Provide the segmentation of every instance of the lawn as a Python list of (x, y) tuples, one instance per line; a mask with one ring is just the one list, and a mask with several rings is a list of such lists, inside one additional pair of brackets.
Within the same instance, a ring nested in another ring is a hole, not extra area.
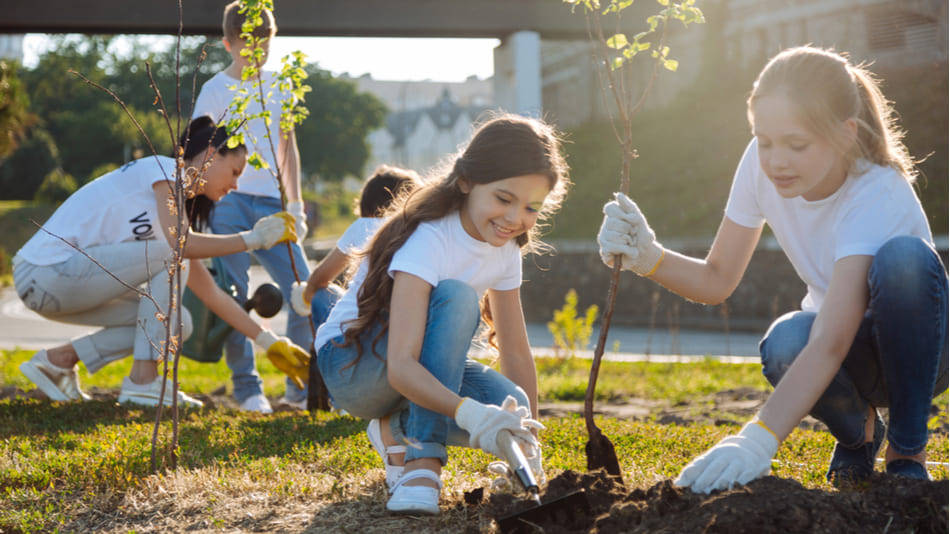
[[(149, 468), (150, 440), (154, 411), (120, 406), (113, 399), (63, 404), (10, 395), (13, 388), (31, 389), (15, 368), (31, 354), (25, 351), (0, 351), (0, 383), (5, 391), (0, 413), (0, 532), (98, 531), (137, 532), (200, 530), (254, 531), (425, 532), (492, 531), (491, 517), (463, 505), (463, 492), (490, 484), (486, 467), (491, 458), (478, 450), (452, 449), (443, 477), (442, 514), (432, 519), (387, 516), (381, 464), (366, 439), (364, 421), (328, 413), (279, 412), (268, 417), (235, 412), (228, 404), (182, 413), (179, 469), (153, 474)], [(708, 361), (696, 364), (607, 363), (602, 370), (601, 396), (613, 406), (641, 402), (653, 410), (640, 418), (599, 417), (596, 421), (616, 446), (627, 488), (646, 487), (675, 475), (691, 458), (738, 428), (733, 422), (700, 417), (680, 419), (680, 424), (661, 424), (664, 413), (699, 413), (729, 406), (716, 403), (722, 391), (741, 391), (746, 397), (762, 399), (768, 388), (755, 365), (729, 365)], [(832, 489), (822, 478), (833, 442), (829, 433), (798, 428), (780, 448), (772, 473), (797, 480), (807, 488)], [(571, 415), (542, 418), (548, 429), (541, 433), (546, 471), (549, 478), (566, 469), (584, 471), (586, 434), (582, 418)], [(544, 405), (577, 400), (586, 378), (584, 361), (541, 360), (539, 366)], [(186, 360), (182, 364), (183, 390), (218, 397), (228, 382), (226, 365), (199, 364)], [(932, 460), (944, 461), (949, 454), (946, 427), (947, 393), (936, 401), (939, 413), (930, 424), (935, 431), (928, 448)], [(93, 376), (81, 375), (84, 388), (116, 389), (129, 367), (122, 361)], [(267, 396), (275, 398), (282, 394), (282, 376), (264, 359), (259, 360)], [(948, 478), (944, 465), (931, 468), (934, 478)], [(165, 423), (162, 431), (167, 437), (171, 424)]]

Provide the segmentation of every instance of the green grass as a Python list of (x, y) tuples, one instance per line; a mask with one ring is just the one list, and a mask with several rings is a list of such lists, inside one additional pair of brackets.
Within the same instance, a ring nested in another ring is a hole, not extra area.
[[(209, 394), (225, 386), (230, 394), (231, 389), (230, 374), (224, 359), (214, 364), (201, 363), (182, 357), (179, 366), (179, 374), (182, 390), (191, 393), (200, 393)], [(89, 374), (81, 364), (79, 368), (80, 381), (83, 388), (94, 387), (119, 389), (124, 376), (128, 375), (132, 362), (130, 357), (110, 364), (95, 374)], [(17, 368), (20, 363), (32, 355), (29, 351), (0, 351), (3, 356), (0, 362), (0, 384), (14, 386), (24, 389), (33, 389), (33, 384), (21, 374)], [(278, 398), (284, 392), (284, 376), (270, 362), (267, 358), (260, 357), (257, 366), (262, 377), (265, 395)]]
[[(728, 389), (750, 387), (764, 391), (770, 389), (757, 365), (739, 365), (719, 363), (711, 359), (694, 364), (603, 362), (597, 388), (597, 399), (617, 402), (634, 397), (650, 399), (666, 399), (674, 404), (684, 400)], [(541, 401), (578, 401), (584, 399), (590, 362), (582, 359), (567, 359), (543, 358), (537, 360)], [(201, 363), (181, 357), (179, 374), (183, 391), (209, 394), (223, 386), (231, 389), (229, 369), (223, 359), (215, 364)], [(84, 387), (118, 388), (131, 367), (131, 359), (124, 359), (109, 365), (94, 375), (89, 374), (83, 366), (79, 366), (80, 380)], [(4, 356), (0, 362), (0, 384), (32, 389), (32, 385), (16, 368), (33, 353), (26, 351), (0, 351)], [(283, 392), (284, 385), (283, 376), (265, 357), (258, 359), (258, 368), (264, 383), (264, 394), (270, 397), (279, 397)]]
[(10, 200), (0, 200), (0, 254), (0, 288), (5, 286), (12, 285), (12, 274), (11, 265), (12, 257), (19, 249), (37, 230), (31, 219), (42, 225), (55, 210), (55, 206), (34, 203), (30, 201)]
[[(111, 530), (185, 530), (185, 520), (205, 524), (207, 529), (246, 530), (283, 530), (289, 526), (275, 523), (283, 514), (311, 517), (311, 528), (345, 531), (353, 531), (376, 521), (396, 521), (388, 527), (394, 532), (412, 528), (421, 531), (462, 530), (464, 521), (475, 521), (452, 505), (461, 502), (461, 491), (487, 485), (488, 455), (476, 450), (453, 449), (443, 477), (448, 489), (443, 492), (443, 515), (425, 524), (381, 515), (384, 498), (380, 465), (363, 432), (366, 423), (344, 415), (283, 412), (268, 416), (250, 415), (222, 408), (185, 411), (181, 417), (178, 471), (150, 472), (150, 440), (155, 410), (124, 407), (112, 401), (57, 403), (20, 398), (0, 402), (0, 532), (34, 532), (96, 530), (112, 524)], [(738, 428), (734, 425), (662, 425), (655, 422), (598, 418), (597, 423), (615, 445), (628, 487), (643, 487), (675, 475), (690, 459)], [(712, 392), (735, 387), (767, 388), (756, 365), (729, 365), (708, 361), (697, 364), (605, 363), (600, 376), (605, 398), (696, 399)], [(828, 433), (797, 430), (781, 445), (773, 473), (798, 480), (807, 487), (829, 489), (823, 475), (834, 439)], [(541, 434), (548, 477), (565, 469), (584, 470), (586, 433), (581, 417), (545, 418), (547, 429)], [(586, 379), (585, 361), (539, 361), (540, 382), (546, 399), (575, 399)], [(182, 378), (184, 391), (208, 393), (229, 382), (225, 364), (199, 364), (183, 359)], [(0, 386), (30, 387), (15, 368), (31, 354), (27, 351), (0, 351)], [(116, 388), (129, 366), (119, 361), (93, 376), (82, 375), (83, 386)], [(282, 394), (282, 376), (264, 359), (258, 359), (267, 394), (272, 397)], [(931, 438), (928, 449), (934, 460), (948, 457), (947, 434), (940, 433)], [(930, 470), (935, 477), (947, 478), (946, 467)], [(942, 412), (947, 413), (947, 393), (937, 400)], [(172, 426), (166, 420), (161, 429), (165, 443)], [(298, 519), (292, 525), (297, 531), (307, 526)], [(248, 496), (264, 504), (256, 511)], [(247, 518), (258, 513), (257, 524)]]
[[(752, 388), (764, 391), (771, 389), (762, 375), (758, 365), (739, 365), (722, 363), (709, 359), (692, 364), (641, 362), (631, 363), (604, 361), (602, 365), (597, 384), (597, 399), (621, 402), (633, 397), (657, 400), (668, 400), (673, 404), (727, 389), (742, 388)], [(538, 360), (539, 388), (542, 400), (563, 401), (578, 401), (584, 399), (591, 361), (576, 358), (563, 360), (548, 358)]]

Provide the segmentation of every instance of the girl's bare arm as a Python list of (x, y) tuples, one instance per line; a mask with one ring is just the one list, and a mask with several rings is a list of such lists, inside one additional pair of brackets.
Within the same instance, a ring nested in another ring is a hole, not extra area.
[(307, 282), (307, 287), (304, 294), (304, 300), (308, 302), (312, 301), (314, 295), (317, 290), (327, 287), (334, 280), (344, 271), (350, 258), (336, 247), (332, 249), (313, 270)]
[[(242, 238), (237, 234), (219, 235), (195, 232), (188, 229), (188, 235), (183, 253), (184, 258), (206, 258), (226, 255), (247, 250), (247, 246)], [(177, 217), (171, 213), (168, 201), (171, 197), (171, 187), (163, 180), (152, 185), (156, 200), (159, 221), (163, 234), (173, 249), (177, 246), (171, 233), (172, 229), (177, 227)]]
[(190, 266), (190, 271), (187, 284), (188, 288), (213, 312), (234, 328), (252, 340), (256, 338), (262, 329), (233, 298), (218, 287), (207, 268), (199, 261), (191, 261)]
[(538, 419), (538, 395), (537, 374), (528, 339), (520, 295), (520, 288), (504, 291), (489, 290), (488, 295), (495, 327), (500, 356), (500, 371), (524, 390), (528, 397), (533, 418)]
[(759, 418), (782, 440), (796, 427), (826, 389), (841, 366), (849, 351), (867, 308), (869, 296), (867, 277), (872, 257), (864, 255), (844, 257), (835, 263), (831, 281), (821, 309), (814, 321), (808, 343), (787, 371), (759, 413)]
[(460, 396), (448, 389), (425, 368), (419, 363), (428, 312), (430, 292), (433, 287), (419, 277), (397, 270), (395, 274), (390, 308), (399, 312), (390, 314), (387, 355), (387, 376), (390, 383), (394, 388), (415, 404), (450, 417), (454, 417), (456, 409), (462, 400)]
[(740, 281), (748, 265), (763, 228), (751, 228), (740, 225), (724, 216), (711, 248), (705, 259), (692, 258), (667, 250), (656, 271), (650, 278), (675, 293), (690, 300), (712, 305), (720, 304), (730, 296)]

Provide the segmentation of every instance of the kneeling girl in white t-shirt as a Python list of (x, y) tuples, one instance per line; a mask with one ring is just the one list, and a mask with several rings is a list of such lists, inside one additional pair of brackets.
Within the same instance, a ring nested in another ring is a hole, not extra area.
[[(386, 506), (391, 512), (437, 514), (441, 469), (446, 461), (446, 445), (478, 447), (497, 456), (496, 438), (500, 430), (510, 430), (535, 459), (535, 469), (540, 471), (540, 451), (533, 430), (537, 428), (537, 379), (528, 341), (520, 299), (522, 252), (531, 249), (538, 219), (558, 208), (568, 185), (567, 171), (554, 130), (538, 120), (503, 115), (482, 125), (443, 179), (426, 184), (396, 201), (383, 226), (375, 233), (347, 290), (316, 335), (317, 362), (335, 406), (370, 421), (369, 438), (382, 456), (393, 493)], [(481, 315), (492, 328), (488, 339), (500, 350), (500, 373), (467, 357)]]
[[(756, 417), (735, 436), (730, 436), (685, 467), (676, 483), (703, 492), (731, 487), (768, 474), (780, 443), (808, 413), (825, 423), (837, 440), (826, 476), (831, 482), (863, 480), (873, 473), (877, 451), (887, 434), (886, 471), (892, 475), (926, 479), (927, 422), (932, 397), (947, 389), (947, 273), (934, 249), (928, 222), (911, 185), (915, 172), (889, 106), (871, 73), (835, 53), (810, 47), (787, 49), (773, 58), (759, 75), (748, 101), (748, 115), (754, 136), (737, 169), (724, 218), (706, 259), (684, 257), (660, 246), (639, 208), (622, 194), (604, 207), (605, 217), (598, 239), (603, 260), (609, 265), (621, 254), (623, 266), (691, 300), (715, 305), (724, 301), (738, 285), (766, 222), (808, 290), (801, 309), (776, 319), (760, 343), (763, 373), (776, 388)], [(889, 407), (888, 431), (875, 407)]]
[(320, 262), (311, 273), (307, 281), (300, 283), (294, 283), (291, 296), (291, 305), (300, 316), (311, 316), (316, 329), (320, 327), (326, 319), (330, 310), (342, 293), (342, 289), (333, 283), (344, 271), (351, 260), (363, 250), (370, 239), (386, 220), (382, 217), (396, 198), (410, 192), (421, 185), (421, 179), (415, 171), (383, 165), (378, 167), (365, 183), (361, 191), (359, 201), (359, 218), (350, 225), (338, 239), (334, 247)]
[[(167, 271), (172, 257), (172, 230), (176, 225), (171, 195), (176, 163), (171, 157), (157, 156), (134, 160), (88, 183), (69, 197), (14, 257), (14, 283), (19, 296), (28, 308), (54, 321), (104, 327), (98, 331), (53, 348), (39, 351), (20, 366), (21, 371), (52, 400), (63, 401), (89, 398), (80, 390), (76, 369), (79, 360), (93, 373), (112, 361), (134, 354), (130, 375), (124, 379), (118, 401), (146, 405), (171, 404), (171, 384), (165, 388), (165, 396), (161, 398), (162, 381), (157, 369), (158, 343), (165, 341), (165, 329), (156, 312), (167, 313), (169, 292)], [(282, 213), (260, 220), (253, 230), (231, 235), (204, 234), (196, 230), (205, 222), (214, 203), (234, 188), (248, 158), (244, 147), (227, 148), (227, 133), (206, 116), (192, 120), (181, 137), (187, 179), (186, 208), (190, 223), (183, 258), (207, 258), (296, 240), (292, 216)], [(215, 313), (268, 351), (268, 356), (281, 362), (307, 362), (307, 352), (257, 325), (232, 298), (219, 288), (203, 264), (184, 260), (182, 268), (188, 287)], [(186, 309), (182, 309), (183, 341), (191, 333), (191, 319)], [(179, 402), (200, 407), (200, 401), (179, 392)], [(128, 287), (138, 288), (146, 283), (154, 303)]]

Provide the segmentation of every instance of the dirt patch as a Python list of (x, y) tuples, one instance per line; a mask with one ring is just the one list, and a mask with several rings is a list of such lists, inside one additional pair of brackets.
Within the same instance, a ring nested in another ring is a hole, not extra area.
[[(609, 403), (599, 402), (595, 404), (595, 414), (621, 419), (653, 421), (660, 424), (692, 425), (697, 424), (717, 425), (728, 424), (742, 424), (757, 413), (768, 397), (769, 392), (750, 388), (733, 388), (675, 403), (664, 400), (639, 398), (628, 398)], [(564, 417), (574, 414), (583, 415), (584, 402), (541, 402), (539, 408), (541, 417)], [(803, 429), (814, 430), (825, 430), (825, 425), (807, 415), (798, 427)]]
[[(639, 488), (629, 492), (604, 472), (582, 473), (565, 471), (550, 482), (541, 499), (545, 503), (579, 488), (585, 488), (590, 509), (590, 513), (559, 514), (550, 521), (534, 521), (534, 525), (525, 524), (520, 532), (543, 532), (549, 534), (631, 532), (783, 533), (788, 532), (896, 532), (945, 533), (948, 529), (947, 480), (932, 482), (908, 480), (876, 473), (869, 483), (836, 491), (811, 490), (792, 480), (768, 476), (737, 489), (705, 495), (674, 487), (668, 479), (646, 489)], [(501, 517), (530, 507), (519, 498), (497, 494), (490, 497), (488, 511), (494, 517)]]
[[(708, 425), (743, 424), (758, 412), (771, 392), (750, 388), (733, 388), (675, 403), (663, 400), (638, 398), (629, 398), (609, 403), (601, 402), (595, 403), (594, 414), (621, 419), (652, 421), (660, 424), (689, 425), (699, 424)], [(540, 417), (564, 417), (574, 414), (583, 416), (584, 402), (542, 402), (539, 406)], [(931, 428), (932, 432), (946, 435), (950, 429), (947, 413), (933, 402), (930, 409), (930, 416), (940, 422)], [(827, 427), (817, 419), (807, 416), (797, 425), (801, 430), (827, 431)], [(887, 408), (878, 408), (883, 417), (887, 418)]]

